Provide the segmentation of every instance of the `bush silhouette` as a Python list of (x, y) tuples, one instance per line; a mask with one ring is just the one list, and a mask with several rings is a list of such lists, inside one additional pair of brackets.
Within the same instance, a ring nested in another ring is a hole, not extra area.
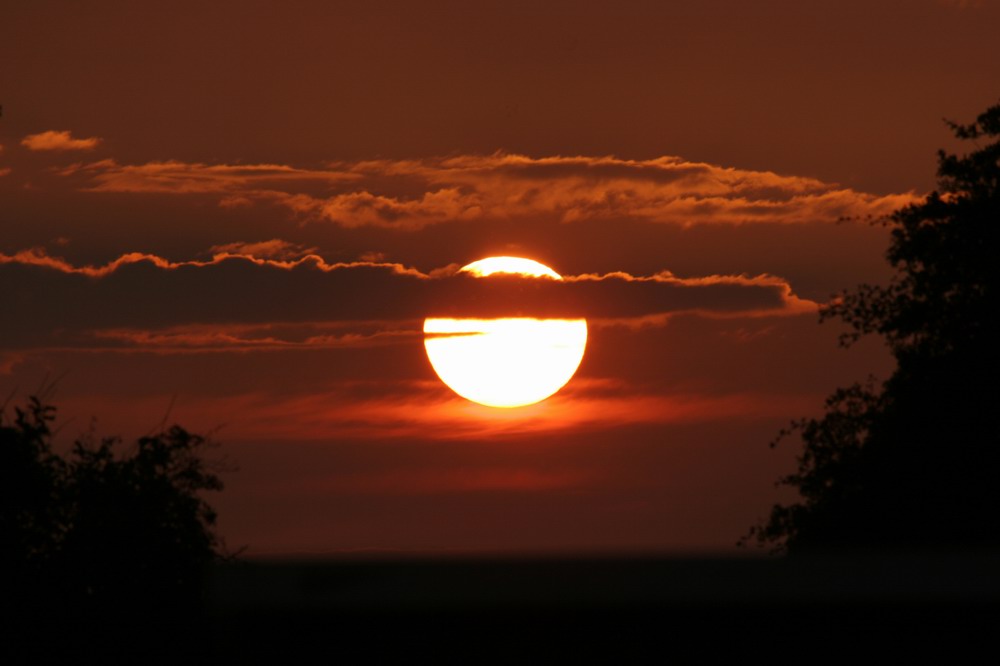
[(2, 603), (8, 613), (19, 617), (58, 616), (75, 622), (97, 617), (104, 621), (152, 622), (156, 618), (191, 622), (203, 608), (205, 575), (210, 564), (222, 556), (221, 542), (214, 533), (216, 514), (199, 493), (222, 490), (222, 483), (210, 464), (201, 457), (210, 441), (176, 426), (139, 439), (125, 453), (120, 439), (85, 437), (75, 442), (68, 455), (53, 452), (51, 427), (56, 408), (33, 396), (24, 408), (15, 408), (13, 419), (0, 419), (0, 562), (3, 578)]
[(852, 328), (840, 341), (846, 346), (866, 333), (882, 336), (897, 362), (893, 375), (879, 386), (873, 381), (837, 390), (827, 401), (823, 417), (796, 421), (778, 439), (797, 432), (804, 443), (797, 471), (779, 481), (798, 490), (801, 502), (774, 506), (767, 520), (751, 529), (748, 538), (791, 553), (840, 547), (950, 547), (1000, 544), (1000, 426), (995, 414), (998, 393), (997, 352), (990, 322), (996, 303), (996, 271), (997, 233), (1000, 215), (1000, 104), (988, 108), (969, 126), (946, 121), (958, 138), (975, 142), (976, 149), (964, 156), (938, 152), (938, 188), (922, 201), (899, 210), (883, 222), (891, 226), (891, 244), (886, 257), (897, 273), (888, 287), (862, 285), (844, 293), (821, 311), (821, 319), (840, 318)]

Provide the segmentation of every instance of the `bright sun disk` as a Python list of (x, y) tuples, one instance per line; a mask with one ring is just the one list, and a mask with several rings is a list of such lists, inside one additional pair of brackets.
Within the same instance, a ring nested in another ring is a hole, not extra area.
[[(427, 318), (424, 323), (425, 347), (432, 366), (443, 382), (464, 398), (487, 406), (508, 408), (530, 405), (545, 399), (557, 392), (572, 378), (582, 360), (587, 340), (586, 319), (499, 318), (495, 319), (452, 318)], [(468, 264), (460, 270), (482, 277), (502, 273), (561, 280), (561, 276), (550, 268), (533, 260), (514, 257), (491, 257)]]

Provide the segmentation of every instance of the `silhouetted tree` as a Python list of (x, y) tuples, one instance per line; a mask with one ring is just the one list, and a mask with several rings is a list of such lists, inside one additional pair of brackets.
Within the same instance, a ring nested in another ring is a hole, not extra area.
[(989, 321), (996, 310), (997, 236), (1000, 215), (1000, 104), (989, 108), (968, 126), (946, 121), (958, 138), (975, 142), (976, 149), (962, 157), (938, 151), (938, 189), (918, 203), (902, 208), (884, 221), (891, 226), (891, 244), (886, 257), (897, 272), (889, 286), (864, 285), (844, 293), (821, 311), (821, 319), (840, 318), (852, 328), (840, 341), (845, 346), (866, 334), (875, 333), (885, 339), (897, 363), (893, 375), (879, 386), (872, 381), (838, 390), (827, 401), (824, 417), (795, 421), (778, 439), (797, 432), (805, 444), (795, 472), (779, 481), (799, 490), (800, 503), (774, 506), (768, 520), (752, 528), (749, 537), (791, 552), (838, 547), (970, 546), (1000, 543), (1000, 422), (997, 418), (997, 344)]
[(0, 411), (0, 558), (2, 585), (0, 604), (7, 614), (25, 618), (55, 618), (75, 625), (98, 621), (107, 625), (144, 627), (148, 637), (161, 622), (190, 626), (197, 623), (203, 606), (205, 574), (212, 561), (222, 556), (220, 541), (214, 533), (216, 514), (201, 496), (201, 492), (222, 490), (222, 483), (202, 454), (210, 441), (176, 426), (140, 439), (124, 453), (118, 438), (81, 437), (65, 456), (54, 453), (51, 441), (55, 408), (33, 396), (25, 408), (15, 408), (13, 420)]
[(9, 425), (4, 423), (0, 411), (0, 566), (8, 584), (34, 577), (48, 562), (55, 551), (66, 522), (61, 494), (66, 471), (64, 461), (51, 451), (49, 422), (54, 418), (54, 409), (41, 403), (37, 398), (31, 398), (26, 409), (16, 408), (14, 419)]

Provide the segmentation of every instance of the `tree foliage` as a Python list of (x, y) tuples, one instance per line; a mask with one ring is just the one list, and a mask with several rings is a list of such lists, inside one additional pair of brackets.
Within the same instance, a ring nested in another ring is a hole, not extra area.
[(176, 426), (139, 439), (126, 452), (119, 438), (82, 437), (65, 456), (54, 452), (52, 442), (55, 408), (33, 396), (24, 408), (15, 408), (13, 419), (0, 412), (0, 559), (4, 604), (9, 610), (46, 612), (105, 613), (119, 618), (128, 613), (166, 613), (197, 608), (201, 602), (206, 567), (223, 553), (215, 532), (216, 514), (200, 493), (223, 489), (215, 468), (201, 457), (210, 441)]
[(970, 125), (947, 122), (957, 137), (974, 143), (974, 150), (962, 156), (938, 152), (938, 188), (921, 201), (900, 209), (883, 222), (891, 226), (891, 242), (886, 257), (897, 273), (888, 286), (864, 285), (843, 293), (821, 311), (821, 319), (837, 318), (847, 323), (851, 330), (840, 340), (845, 347), (867, 333), (882, 336), (896, 360), (895, 372), (879, 386), (873, 381), (838, 390), (828, 398), (824, 416), (795, 421), (777, 439), (798, 433), (804, 445), (796, 471), (778, 481), (799, 491), (799, 503), (774, 506), (768, 519), (750, 530), (750, 538), (794, 553), (819, 548), (983, 545), (1000, 543), (1000, 427), (994, 413), (997, 401), (997, 350), (989, 326), (996, 301), (997, 228), (1000, 223), (1000, 104), (988, 108)]

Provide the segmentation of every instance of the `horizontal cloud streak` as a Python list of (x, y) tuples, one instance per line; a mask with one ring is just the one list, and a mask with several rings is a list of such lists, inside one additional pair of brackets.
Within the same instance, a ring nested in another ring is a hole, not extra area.
[(607, 380), (577, 378), (555, 395), (545, 401), (514, 410), (499, 410), (463, 400), (437, 381), (405, 382), (393, 387), (379, 383), (378, 394), (369, 394), (351, 382), (303, 395), (277, 397), (272, 394), (244, 394), (214, 398), (199, 404), (206, 414), (222, 415), (237, 414), (244, 415), (240, 422), (231, 424), (232, 435), (259, 438), (327, 441), (331, 438), (402, 440), (413, 438), (440, 440), (490, 439), (582, 429), (593, 430), (619, 427), (625, 423), (693, 424), (730, 419), (750, 420), (785, 415), (791, 405), (808, 408), (808, 398), (790, 395), (764, 395), (744, 392), (736, 393), (660, 392), (643, 385), (630, 388), (616, 381), (612, 389)]
[(47, 131), (26, 136), (21, 140), (22, 145), (33, 151), (59, 151), (90, 150), (94, 148), (100, 143), (101, 139), (97, 137), (93, 137), (82, 139), (73, 138), (69, 131)]
[(348, 347), (367, 347), (383, 344), (393, 344), (401, 339), (422, 337), (421, 331), (392, 329), (368, 330), (370, 326), (361, 325), (365, 330), (344, 331), (342, 323), (311, 322), (297, 325), (268, 324), (248, 325), (198, 325), (176, 326), (163, 329), (139, 329), (135, 328), (99, 329), (92, 332), (96, 345), (91, 349), (104, 350), (111, 348), (126, 350), (136, 349), (167, 354), (217, 352), (248, 352), (328, 349)]
[[(423, 317), (587, 317), (597, 323), (649, 321), (679, 312), (702, 312), (713, 316), (814, 312), (817, 304), (796, 297), (787, 282), (772, 276), (715, 276), (683, 279), (666, 272), (650, 276), (620, 274), (567, 276), (563, 281), (502, 275), (481, 279), (457, 272), (455, 265), (426, 273), (397, 264), (360, 262), (331, 264), (314, 254), (294, 261), (219, 254), (209, 261), (172, 262), (153, 255), (129, 254), (103, 266), (75, 266), (36, 250), (12, 255), (0, 254), (0, 287), (7, 296), (7, 309), (13, 315), (0, 333), (0, 345), (9, 348), (45, 346), (139, 346), (153, 349), (272, 348), (372, 343), (371, 335), (418, 329)], [(351, 330), (301, 332), (302, 327), (318, 322), (352, 322)], [(299, 324), (298, 333), (273, 336), (266, 326)], [(362, 332), (358, 322), (396, 322)]]
[(123, 166), (111, 159), (65, 168), (62, 175), (82, 177), (81, 189), (98, 192), (218, 195), (220, 206), (244, 206), (262, 203), (282, 206), (305, 220), (330, 222), (348, 228), (368, 226), (413, 229), (446, 222), (530, 218), (569, 223), (592, 219), (629, 219), (676, 225), (769, 223), (798, 224), (887, 214), (916, 199), (913, 193), (877, 196), (809, 178), (718, 166), (669, 156), (648, 160), (627, 160), (614, 157), (532, 157), (499, 153), (493, 155), (407, 160), (376, 160), (332, 163), (321, 169), (300, 169), (283, 165), (213, 165), (172, 161)]
[(281, 186), (312, 183), (329, 184), (358, 180), (358, 176), (347, 172), (301, 169), (279, 164), (229, 165), (214, 165), (173, 161), (151, 162), (140, 165), (121, 165), (112, 158), (96, 162), (72, 165), (59, 171), (62, 176), (82, 175), (92, 179), (93, 184), (85, 189), (101, 192), (126, 192), (192, 194), (207, 193), (218, 194), (235, 193), (246, 190), (249, 195), (258, 196), (272, 188), (279, 192)]

